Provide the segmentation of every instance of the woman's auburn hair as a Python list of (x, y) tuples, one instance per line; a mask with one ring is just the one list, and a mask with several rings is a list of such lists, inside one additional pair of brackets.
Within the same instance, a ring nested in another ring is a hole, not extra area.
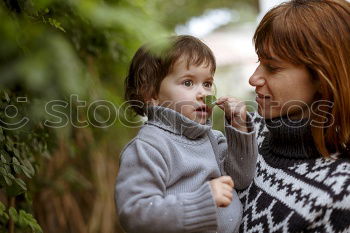
[(344, 0), (291, 0), (291, 1), (283, 3), (270, 10), (263, 18), (255, 32), (254, 37), (255, 50), (260, 58), (266, 58), (271, 57), (271, 50), (277, 56), (282, 59), (297, 65), (303, 65), (308, 69), (311, 75), (320, 85), (317, 95), (317, 99), (323, 101), (330, 101), (333, 105), (323, 106), (320, 105), (313, 109), (315, 113), (312, 117), (313, 122), (317, 122), (317, 126), (313, 125), (311, 129), (315, 144), (319, 152), (325, 157), (329, 157), (331, 153), (349, 151), (350, 143), (350, 3)]

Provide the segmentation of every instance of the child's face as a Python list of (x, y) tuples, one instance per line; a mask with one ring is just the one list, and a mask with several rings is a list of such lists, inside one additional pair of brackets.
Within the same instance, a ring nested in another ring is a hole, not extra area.
[(211, 115), (212, 109), (207, 107), (204, 102), (204, 97), (207, 95), (213, 94), (213, 75), (210, 69), (210, 66), (206, 67), (205, 65), (195, 66), (197, 65), (191, 65), (187, 68), (186, 59), (180, 58), (174, 64), (172, 72), (165, 77), (161, 83), (158, 95), (152, 100), (154, 104), (170, 108), (182, 114), (188, 118), (201, 124), (205, 124), (207, 120)]

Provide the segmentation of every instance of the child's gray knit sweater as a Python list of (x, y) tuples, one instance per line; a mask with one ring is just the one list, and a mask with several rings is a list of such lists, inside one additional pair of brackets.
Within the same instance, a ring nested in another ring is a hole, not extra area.
[(220, 131), (212, 130), (210, 125), (201, 125), (170, 109), (159, 107), (150, 107), (148, 111), (148, 121), (140, 130), (138, 134), (124, 149), (121, 156), (120, 167), (116, 185), (116, 203), (121, 224), (127, 232), (143, 233), (152, 232), (166, 233), (171, 232), (215, 232), (224, 233), (237, 231), (241, 220), (242, 212), (242, 206), (234, 190), (232, 203), (227, 208), (217, 208), (212, 196), (209, 181), (222, 175), (231, 175), (234, 181), (236, 189), (243, 189), (247, 187), (254, 177), (257, 152), (257, 148), (254, 129), (249, 134), (238, 131), (228, 124), (225, 128), (227, 139)]

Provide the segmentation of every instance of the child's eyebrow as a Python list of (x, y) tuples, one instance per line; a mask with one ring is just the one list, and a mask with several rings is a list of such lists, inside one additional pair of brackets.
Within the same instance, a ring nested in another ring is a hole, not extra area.
[[(190, 73), (186, 73), (182, 75), (181, 74), (180, 78), (191, 77), (191, 78), (195, 78), (196, 76)], [(212, 81), (214, 80), (213, 76), (209, 76), (205, 78), (208, 79)]]

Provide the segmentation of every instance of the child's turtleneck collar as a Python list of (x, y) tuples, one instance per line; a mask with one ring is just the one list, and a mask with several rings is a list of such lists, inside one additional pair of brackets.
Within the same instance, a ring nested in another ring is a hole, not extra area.
[(147, 108), (147, 114), (148, 120), (145, 124), (152, 124), (171, 132), (175, 134), (186, 136), (188, 138), (192, 139), (196, 139), (201, 137), (205, 134), (211, 129), (211, 125), (208, 119), (207, 124), (203, 125), (192, 120), (179, 113), (174, 110), (167, 108), (159, 106), (151, 106)]

